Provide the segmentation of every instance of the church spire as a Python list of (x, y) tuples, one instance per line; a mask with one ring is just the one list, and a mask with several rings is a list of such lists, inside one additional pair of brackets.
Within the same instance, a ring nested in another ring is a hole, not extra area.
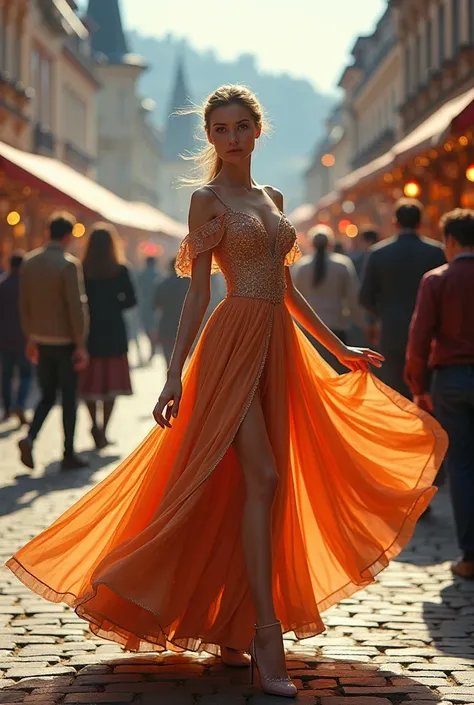
[(196, 125), (196, 115), (176, 115), (176, 112), (192, 104), (187, 86), (184, 63), (183, 53), (181, 52), (177, 61), (175, 77), (165, 129), (164, 150), (165, 159), (171, 161), (176, 161), (180, 155), (194, 150), (196, 146), (194, 136)]
[(129, 54), (129, 50), (122, 23), (119, 0), (89, 0), (87, 12), (87, 17), (91, 19), (97, 28), (92, 34), (92, 44), (93, 50), (106, 56), (110, 63), (116, 64), (123, 62), (123, 57)]

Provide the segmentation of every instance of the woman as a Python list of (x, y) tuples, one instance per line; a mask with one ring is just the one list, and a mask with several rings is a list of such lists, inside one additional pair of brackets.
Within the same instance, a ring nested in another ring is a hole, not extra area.
[[(294, 284), (329, 329), (344, 343), (348, 343), (348, 335), (352, 322), (360, 328), (364, 330), (365, 324), (363, 312), (358, 303), (358, 282), (355, 269), (348, 256), (334, 253), (335, 239), (332, 229), (324, 225), (317, 225), (309, 231), (308, 235), (311, 239), (315, 254), (303, 258), (297, 266), (294, 278)], [(340, 364), (326, 347), (310, 336), (310, 339), (320, 353), (340, 374), (347, 369)]]
[[(126, 328), (123, 312), (137, 304), (135, 294), (127, 266), (123, 264), (120, 252), (119, 236), (113, 226), (99, 222), (92, 229), (86, 247), (83, 259), (84, 278), (90, 313), (90, 329), (88, 341), (89, 365), (82, 374), (80, 382), (81, 395), (86, 402), (92, 421), (91, 434), (98, 449), (106, 447), (109, 443), (106, 434), (117, 396), (132, 394), (127, 354), (128, 344)], [(98, 421), (98, 408), (100, 402), (103, 422)]]
[[(189, 216), (190, 233), (182, 243), (175, 266), (182, 276), (192, 276), (165, 385), (154, 410), (157, 426), (121, 466), (7, 563), (24, 583), (50, 600), (65, 601), (90, 623), (94, 632), (134, 650), (187, 649), (220, 653), (226, 663), (242, 667), (256, 623), (250, 650), (266, 693), (294, 697), (297, 692), (286, 671), (282, 631), (295, 631), (300, 639), (325, 630), (319, 612), (370, 583), (407, 542), (417, 519), (434, 493), (431, 483), (446, 446), (445, 435), (434, 420), (368, 374), (368, 364), (380, 365), (381, 356), (369, 350), (347, 348), (320, 320), (293, 285), (288, 268), (299, 256), (295, 230), (283, 213), (283, 196), (274, 188), (257, 186), (251, 175), (251, 155), (264, 127), (262, 107), (248, 88), (223, 85), (205, 102), (203, 120), (209, 144), (196, 159), (205, 170), (205, 184), (192, 195)], [(183, 377), (183, 366), (209, 302), (210, 274), (222, 270), (229, 291), (208, 322)], [(294, 324), (292, 315), (353, 372), (340, 377), (321, 358)]]

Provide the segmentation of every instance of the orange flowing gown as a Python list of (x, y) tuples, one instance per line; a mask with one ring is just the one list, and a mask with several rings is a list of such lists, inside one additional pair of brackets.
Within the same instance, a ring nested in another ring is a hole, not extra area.
[(259, 395), (280, 480), (273, 512), (273, 560), (275, 609), (285, 632), (294, 631), (300, 639), (325, 630), (319, 613), (372, 582), (409, 541), (416, 522), (436, 491), (431, 485), (447, 447), (446, 435), (434, 419), (368, 373), (358, 372), (340, 376), (322, 359), (295, 324), (285, 304), (285, 268), (300, 256), (294, 228), (282, 213), (273, 249), (265, 228), (254, 216), (227, 208), (225, 212), (184, 238), (176, 263), (178, 273), (189, 277), (192, 259), (201, 252), (213, 249), (212, 271), (222, 270), (227, 282), (227, 296), (210, 318), (184, 375), (180, 413), (170, 431), (155, 427), (127, 459), (43, 532), (18, 551), (6, 564), (33, 591), (53, 602), (65, 602), (90, 624), (93, 633), (136, 651), (158, 651), (166, 648), (217, 651), (219, 643), (245, 650), (251, 640), (255, 618), (241, 544), (241, 519), (245, 497), (242, 474), (232, 443), (255, 395)]

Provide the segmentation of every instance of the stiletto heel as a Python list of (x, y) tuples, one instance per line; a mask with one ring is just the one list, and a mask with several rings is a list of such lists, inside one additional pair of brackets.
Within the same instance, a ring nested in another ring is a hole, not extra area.
[[(291, 698), (295, 698), (298, 693), (296, 686), (294, 685), (288, 675), (285, 677), (274, 677), (266, 676), (261, 670), (257, 655), (257, 650), (256, 637), (254, 636), (249, 648), (251, 660), (251, 673), (252, 685), (254, 682), (254, 671), (256, 667), (259, 672), (261, 685), (263, 692), (269, 695), (281, 696)], [(255, 631), (278, 626), (281, 634), (281, 624), (279, 621), (272, 624), (260, 626), (255, 625)]]

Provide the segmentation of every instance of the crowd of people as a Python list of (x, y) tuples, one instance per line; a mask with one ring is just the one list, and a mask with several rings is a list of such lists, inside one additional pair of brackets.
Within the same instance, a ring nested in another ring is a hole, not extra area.
[[(128, 357), (129, 342), (135, 342), (139, 366), (151, 362), (160, 345), (165, 358), (169, 364), (179, 321), (179, 317), (187, 290), (187, 282), (178, 277), (171, 260), (167, 274), (160, 272), (156, 257), (147, 257), (143, 271), (136, 272), (125, 262), (116, 230), (111, 224), (97, 223), (91, 228), (81, 261), (67, 252), (75, 222), (74, 217), (67, 213), (53, 214), (48, 226), (48, 241), (45, 246), (28, 254), (16, 253), (11, 257), (9, 271), (0, 275), (0, 345), (2, 380), (3, 422), (15, 415), (28, 432), (19, 442), (21, 462), (29, 468), (34, 468), (34, 444), (49, 413), (60, 394), (63, 415), (64, 453), (61, 465), (63, 470), (82, 469), (88, 462), (75, 452), (74, 443), (78, 400), (83, 399), (91, 418), (91, 435), (96, 449), (102, 449), (111, 444), (107, 432), (116, 400), (119, 396), (132, 394)], [(35, 376), (39, 399), (31, 419), (27, 419), (27, 406)], [(223, 297), (223, 291), (219, 290), (213, 300), (213, 307)], [(149, 352), (143, 355), (143, 339), (149, 340)]]
[[(382, 239), (373, 230), (361, 231), (356, 248), (343, 255), (331, 229), (323, 225), (315, 226), (309, 234), (315, 252), (296, 263), (294, 277), (297, 286), (326, 324), (342, 339), (354, 345), (365, 343), (378, 349), (385, 357), (384, 365), (375, 372), (383, 382), (403, 396), (413, 400), (421, 409), (436, 416), (448, 434), (450, 442), (445, 464), (448, 477), (458, 541), (463, 556), (452, 567), (454, 574), (474, 579), (474, 405), (474, 310), (471, 303), (474, 296), (474, 211), (459, 209), (445, 215), (440, 223), (444, 243), (422, 236), (423, 205), (414, 199), (400, 199), (394, 210), (394, 236)], [(338, 364), (317, 342), (312, 342), (336, 369)]]
[[(474, 311), (474, 211), (458, 209), (444, 216), (441, 226), (444, 243), (421, 236), (423, 206), (414, 199), (401, 199), (394, 208), (394, 236), (381, 238), (374, 230), (361, 231), (354, 249), (345, 254), (330, 227), (316, 225), (309, 234), (314, 252), (302, 258), (292, 270), (296, 286), (325, 323), (342, 341), (355, 345), (368, 344), (383, 353), (386, 362), (375, 374), (397, 393), (412, 400), (425, 412), (435, 415), (449, 434), (450, 444), (446, 462), (458, 540), (463, 556), (452, 568), (460, 576), (474, 578)], [(60, 392), (63, 413), (64, 445), (63, 470), (85, 467), (86, 462), (75, 453), (74, 440), (78, 397), (85, 401), (91, 418), (91, 435), (98, 450), (109, 445), (108, 428), (117, 396), (132, 394), (127, 352), (129, 342), (134, 341), (140, 363), (153, 359), (159, 344), (168, 365), (170, 361), (188, 282), (178, 277), (172, 260), (166, 274), (158, 270), (156, 257), (148, 257), (143, 270), (135, 274), (125, 263), (114, 227), (100, 222), (91, 229), (81, 262), (66, 252), (75, 222), (71, 215), (61, 212), (50, 220), (48, 245), (25, 256), (18, 252), (11, 257), (9, 272), (0, 276), (0, 343), (4, 421), (14, 414), (28, 431), (19, 442), (21, 460), (28, 468), (34, 468), (34, 443)], [(29, 425), (25, 415), (35, 366), (40, 397)], [(211, 311), (224, 296), (224, 282), (213, 276)], [(347, 370), (315, 339), (311, 340), (322, 355), (340, 374)], [(143, 330), (149, 342), (149, 353), (144, 357), (139, 331)]]

